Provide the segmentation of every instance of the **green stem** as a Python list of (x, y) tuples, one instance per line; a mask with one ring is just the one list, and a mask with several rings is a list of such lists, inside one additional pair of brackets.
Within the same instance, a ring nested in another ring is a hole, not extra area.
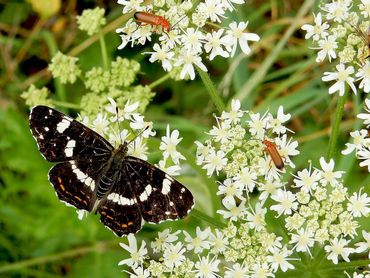
[(34, 258), (27, 260), (12, 263), (0, 266), (0, 273), (3, 273), (11, 271), (18, 271), (21, 269), (29, 267), (36, 265), (42, 265), (51, 262), (61, 260), (67, 258), (73, 257), (80, 256), (87, 253), (94, 252), (102, 252), (116, 246), (119, 241), (117, 239), (107, 242), (99, 242), (91, 246), (78, 247), (78, 248), (62, 252), (41, 257)]
[(208, 73), (207, 73), (203, 71), (197, 66), (195, 66), (199, 75), (205, 86), (211, 98), (219, 113), (220, 113), (225, 110), (225, 105), (222, 100), (218, 93), (209, 76)]
[(164, 82), (165, 81), (170, 78), (170, 73), (168, 73), (166, 74), (160, 78), (153, 82), (149, 85), (147, 86), (151, 89), (152, 89), (157, 86)]
[(334, 121), (332, 125), (332, 130), (330, 135), (328, 152), (327, 153), (327, 160), (329, 160), (334, 157), (336, 151), (336, 147), (337, 141), (339, 135), (339, 131), (340, 123), (341, 123), (344, 110), (344, 107), (348, 93), (349, 92), (345, 92), (344, 95), (339, 97), (336, 109)]
[(81, 108), (79, 105), (67, 102), (60, 101), (54, 100), (52, 100), (52, 103), (57, 106), (67, 108), (78, 110), (82, 109)]
[[(57, 43), (56, 42), (54, 37), (50, 32), (46, 31), (42, 31), (40, 35), (43, 37), (48, 47), (51, 56), (54, 56), (58, 51)], [(59, 101), (66, 101), (67, 99), (65, 85), (61, 83), (60, 79), (58, 78), (54, 78), (54, 83), (56, 95)]]
[(227, 225), (219, 221), (212, 217), (211, 217), (196, 209), (193, 209), (190, 214), (192, 216), (199, 219), (207, 222), (217, 228), (222, 229), (227, 227)]
[(103, 32), (101, 30), (99, 34), (99, 39), (101, 50), (102, 57), (104, 69), (107, 70), (109, 69), (108, 61), (108, 57), (106, 45)]
[(348, 269), (362, 266), (366, 266), (370, 264), (370, 260), (368, 259), (366, 260), (358, 260), (347, 262), (341, 262), (335, 265), (331, 264), (328, 264), (327, 267), (323, 266), (321, 266), (320, 271), (329, 271), (338, 270), (336, 271), (342, 270), (346, 270)]

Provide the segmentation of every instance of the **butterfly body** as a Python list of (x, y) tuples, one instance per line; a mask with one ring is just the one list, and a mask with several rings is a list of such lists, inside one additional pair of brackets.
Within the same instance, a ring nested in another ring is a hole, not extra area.
[(193, 197), (190, 191), (177, 181), (158, 168), (141, 159), (128, 155), (128, 147), (126, 141), (115, 149), (110, 143), (97, 133), (75, 120), (49, 107), (43, 106), (35, 106), (30, 113), (30, 127), (39, 149), (44, 158), (51, 162), (59, 162), (49, 170), (49, 181), (53, 186), (59, 199), (67, 204), (82, 210), (99, 213), (101, 222), (119, 236), (125, 235), (139, 231), (145, 221), (155, 223), (167, 220), (173, 220), (185, 217), (190, 211), (194, 204)]

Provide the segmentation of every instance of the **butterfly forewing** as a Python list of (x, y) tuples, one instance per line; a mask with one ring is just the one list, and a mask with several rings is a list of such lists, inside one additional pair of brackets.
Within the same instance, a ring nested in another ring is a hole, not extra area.
[(101, 136), (92, 130), (68, 116), (49, 107), (45, 106), (35, 106), (30, 113), (30, 125), (32, 133), (38, 144), (39, 150), (48, 161), (53, 162), (60, 162), (78, 159), (83, 160), (91, 159), (92, 157), (109, 156), (113, 149), (110, 143)]
[(194, 204), (193, 197), (190, 191), (180, 183), (164, 172), (145, 161), (135, 157), (128, 156), (124, 163), (130, 176), (130, 180), (132, 189), (134, 191), (140, 205), (142, 216), (145, 221), (156, 223), (167, 220), (172, 220), (186, 216), (192, 208)]
[(101, 214), (101, 222), (119, 236), (137, 232), (142, 228), (143, 220), (156, 223), (167, 220), (172, 220), (186, 216), (194, 205), (193, 197), (188, 189), (161, 170), (141, 159), (126, 155), (127, 143), (120, 145), (118, 149), (114, 149), (107, 140), (89, 128), (58, 111), (45, 106), (37, 106), (31, 110), (30, 119), (30, 125), (32, 133), (36, 140), (40, 151), (47, 160), (53, 162), (61, 162), (53, 167), (49, 173), (49, 178), (60, 200), (79, 209), (90, 211), (96, 211)]

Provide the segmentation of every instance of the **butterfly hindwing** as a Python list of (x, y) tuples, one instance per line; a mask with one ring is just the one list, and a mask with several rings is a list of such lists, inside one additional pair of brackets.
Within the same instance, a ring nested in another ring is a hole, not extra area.
[(59, 199), (67, 204), (83, 210), (90, 211), (92, 202), (94, 199), (95, 184), (95, 180), (88, 176), (77, 167), (74, 161), (64, 162), (58, 164), (51, 168), (49, 172), (49, 180), (53, 185)]
[(35, 106), (30, 113), (30, 125), (32, 133), (37, 142), (39, 150), (48, 161), (53, 162), (59, 162), (79, 159), (82, 160), (88, 159), (94, 156), (104, 156), (112, 152), (113, 148), (110, 143), (97, 133), (70, 117), (47, 106)]
[(113, 185), (111, 190), (99, 205), (98, 211), (101, 215), (100, 221), (107, 227), (110, 229), (118, 236), (126, 235), (130, 233), (135, 233), (141, 229), (143, 223), (139, 205), (136, 197), (131, 187), (131, 182), (128, 176), (122, 171)]
[(127, 156), (124, 162), (127, 168), (126, 172), (130, 175), (131, 188), (134, 191), (140, 205), (141, 214), (144, 220), (148, 222), (155, 223), (168, 220), (174, 220), (178, 218), (182, 218), (186, 216), (192, 208), (194, 204), (193, 197), (190, 191), (180, 183), (158, 168), (145, 161), (135, 157)]

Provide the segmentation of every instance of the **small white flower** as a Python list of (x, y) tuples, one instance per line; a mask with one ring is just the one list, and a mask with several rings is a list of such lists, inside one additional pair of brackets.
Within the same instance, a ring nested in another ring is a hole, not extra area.
[(350, 66), (346, 68), (344, 64), (340, 64), (335, 67), (339, 71), (337, 72), (324, 72), (324, 77), (323, 75), (322, 80), (326, 82), (336, 80), (336, 81), (329, 89), (328, 94), (332, 94), (338, 91), (340, 96), (344, 95), (345, 91), (345, 84), (347, 83), (355, 94), (357, 93), (357, 90), (354, 84), (354, 78), (350, 76), (354, 73), (354, 67)]
[(159, 147), (163, 152), (163, 156), (165, 160), (170, 156), (172, 160), (175, 164), (179, 164), (179, 160), (181, 159), (185, 160), (185, 158), (181, 153), (176, 150), (176, 146), (181, 142), (182, 138), (179, 138), (179, 131), (175, 129), (171, 133), (169, 125), (167, 125), (166, 132), (166, 136), (162, 136), (161, 141), (160, 147)]
[(246, 274), (248, 274), (248, 268), (244, 266), (239, 264), (240, 263), (236, 263), (230, 268), (226, 267), (227, 270), (225, 272), (224, 278), (243, 278), (250, 277)]
[(369, 148), (361, 148), (357, 153), (358, 159), (363, 160), (360, 164), (359, 163), (360, 167), (364, 167), (367, 166), (368, 168), (369, 173), (370, 171), (370, 152)]
[(93, 130), (100, 134), (104, 135), (107, 130), (109, 129), (109, 125), (110, 123), (107, 119), (107, 114), (98, 113), (96, 119), (92, 122), (92, 126)]
[(313, 192), (316, 188), (320, 179), (320, 176), (319, 171), (315, 170), (311, 173), (311, 163), (310, 166), (308, 170), (306, 169), (297, 172), (297, 175), (292, 175), (296, 178), (293, 180), (295, 184), (294, 187), (296, 187), (300, 188), (303, 192), (312, 194)]
[(370, 15), (370, 0), (361, 0), (361, 4), (358, 5), (360, 10), (361, 10), (361, 14), (366, 18), (368, 18)]
[(258, 189), (261, 193), (259, 197), (259, 198), (261, 201), (265, 200), (271, 195), (275, 194), (278, 189), (284, 186), (284, 184), (278, 179), (273, 179), (269, 178), (263, 181), (263, 183), (258, 183)]
[(361, 194), (361, 192), (362, 188), (358, 193), (354, 192), (352, 196), (349, 198), (349, 202), (347, 205), (347, 211), (351, 212), (351, 214), (355, 217), (368, 216), (368, 215), (370, 211), (370, 197), (365, 193)]
[(280, 204), (272, 205), (270, 209), (275, 211), (278, 213), (278, 217), (282, 215), (282, 214), (289, 215), (298, 208), (298, 203), (296, 200), (296, 196), (292, 193), (290, 191), (286, 191), (281, 189), (279, 189), (270, 197), (274, 200)]
[(240, 101), (238, 100), (232, 99), (231, 104), (231, 110), (232, 111), (228, 112), (223, 111), (221, 115), (220, 119), (226, 122), (236, 124), (240, 121), (240, 119), (244, 114), (244, 112), (240, 110), (241, 106)]
[(229, 202), (224, 202), (223, 204), (227, 210), (228, 211), (222, 210), (217, 210), (217, 213), (221, 214), (226, 219), (230, 219), (230, 221), (236, 221), (240, 218), (242, 218), (245, 214), (246, 213), (245, 200), (243, 200), (237, 207), (235, 200), (233, 200)]
[(221, 1), (215, 0), (204, 0), (206, 1), (200, 3), (197, 8), (200, 13), (204, 15), (205, 15), (206, 18), (211, 18), (209, 19), (213, 22), (221, 22), (221, 17), (225, 17), (224, 14), (225, 13), (224, 8)]
[(166, 229), (161, 232), (158, 233), (158, 237), (153, 241), (151, 242), (151, 246), (155, 252), (160, 252), (164, 246), (164, 245), (175, 242), (178, 238), (178, 234), (180, 233), (180, 230), (177, 231), (173, 233), (172, 234), (170, 229)]
[(110, 104), (105, 106), (105, 110), (114, 115), (111, 119), (110, 118), (111, 122), (116, 122), (117, 120), (117, 109), (118, 111), (118, 121), (121, 122), (125, 120), (126, 119), (131, 119), (131, 118), (134, 114), (136, 115), (138, 114), (134, 113), (138, 108), (139, 106), (139, 102), (135, 102), (132, 104), (130, 104), (130, 100), (127, 101), (123, 110), (117, 108), (117, 104), (113, 98), (108, 97)]
[(209, 260), (209, 256), (205, 257), (200, 257), (198, 262), (196, 262), (195, 266), (195, 270), (194, 270), (196, 278), (216, 278), (220, 276), (216, 273), (219, 271), (218, 266), (221, 260), (217, 260), (215, 255), (211, 260)]
[(176, 176), (180, 175), (181, 167), (178, 165), (176, 165), (166, 166), (166, 160), (162, 159), (164, 160), (160, 160), (157, 165), (158, 167), (159, 168), (165, 172), (169, 175), (172, 176)]
[(135, 237), (132, 233), (127, 236), (128, 241), (128, 245), (124, 244), (125, 243), (120, 243), (120, 246), (126, 250), (130, 255), (130, 258), (126, 259), (123, 260), (118, 263), (118, 265), (124, 265), (124, 264), (129, 266), (135, 268), (142, 264), (145, 256), (146, 256), (148, 252), (147, 253), (146, 245), (145, 241), (142, 241), (142, 243), (139, 249), (137, 247), (137, 242)]
[[(362, 230), (362, 235), (365, 240), (365, 242), (359, 242), (354, 245), (358, 247), (355, 250), (355, 252), (360, 253), (362, 253), (366, 251), (370, 250), (370, 233), (365, 231), (366, 230)], [(368, 255), (369, 259), (370, 257), (370, 252)]]
[(217, 142), (225, 143), (229, 141), (232, 135), (230, 132), (231, 126), (229, 125), (231, 124), (226, 121), (222, 121), (221, 124), (219, 122), (216, 117), (217, 122), (217, 126), (213, 126), (212, 130), (210, 130), (209, 134), (214, 137), (213, 139)]
[(170, 51), (168, 47), (165, 44), (161, 47), (157, 42), (153, 47), (154, 52), (147, 52), (143, 54), (151, 54), (151, 56), (149, 60), (152, 64), (156, 61), (160, 61), (164, 70), (167, 71), (171, 71), (172, 67), (172, 63), (174, 55), (174, 52)]
[(211, 33), (207, 33), (206, 36), (206, 41), (204, 45), (204, 48), (207, 53), (210, 53), (209, 58), (209, 60), (213, 60), (216, 56), (221, 56), (225, 58), (229, 57), (229, 53), (224, 49), (227, 45), (228, 43), (226, 37), (222, 38), (220, 37), (222, 36), (224, 31), (223, 29), (219, 29), (218, 31), (215, 31)]
[(176, 245), (170, 244), (166, 244), (163, 255), (164, 260), (164, 264), (171, 269), (180, 265), (181, 265), (186, 258), (183, 254), (186, 252), (186, 248), (184, 248), (181, 242), (177, 242)]
[(292, 254), (292, 252), (290, 251), (285, 247), (281, 249), (275, 248), (275, 249), (272, 253), (272, 255), (268, 257), (268, 260), (271, 264), (271, 268), (275, 273), (279, 268), (284, 272), (285, 272), (289, 269), (294, 269), (295, 267), (287, 261), (291, 260), (293, 259), (286, 258)]
[(347, 262), (351, 261), (348, 257), (350, 254), (354, 252), (353, 248), (346, 247), (346, 245), (350, 243), (350, 240), (346, 240), (342, 238), (341, 237), (338, 241), (338, 238), (334, 238), (333, 240), (330, 240), (330, 245), (326, 245), (325, 247), (325, 251), (330, 254), (326, 257), (334, 263), (335, 264), (339, 263), (338, 262), (338, 257), (340, 256)]
[(205, 249), (209, 249), (210, 245), (210, 241), (209, 243), (208, 238), (211, 232), (210, 233), (210, 228), (208, 228), (203, 231), (199, 228), (201, 227), (196, 227), (196, 235), (193, 239), (187, 231), (183, 231), (183, 232), (185, 236), (185, 242), (187, 242), (187, 249), (190, 250), (194, 250), (194, 253), (200, 253)]
[(357, 79), (356, 81), (362, 80), (361, 81), (359, 85), (359, 87), (361, 90), (362, 88), (365, 93), (369, 93), (370, 91), (370, 63), (367, 59), (365, 63), (356, 74)]
[(149, 278), (150, 276), (150, 271), (147, 269), (145, 269), (141, 266), (137, 266), (139, 267), (132, 267), (132, 271), (133, 269), (134, 273), (129, 272), (125, 270), (123, 271), (125, 272), (129, 274), (130, 274), (130, 278)]
[(315, 24), (314, 26), (309, 24), (305, 24), (300, 28), (307, 32), (305, 36), (305, 38), (306, 40), (312, 37), (313, 39), (313, 41), (317, 41), (321, 38), (324, 38), (329, 34), (325, 31), (329, 28), (329, 24), (325, 22), (323, 24), (322, 20), (322, 16), (321, 13), (319, 13), (315, 16), (314, 14), (314, 20)]
[(239, 186), (243, 188), (247, 191), (252, 192), (255, 187), (256, 183), (257, 175), (256, 171), (254, 171), (251, 169), (247, 167), (243, 167), (234, 178), (234, 182)]
[(261, 277), (265, 278), (270, 277), (275, 277), (275, 276), (272, 272), (268, 263), (266, 262), (264, 263), (257, 263), (253, 264), (250, 277), (253, 278), (259, 278)]
[(335, 164), (333, 159), (330, 159), (329, 163), (326, 163), (325, 158), (323, 157), (320, 158), (320, 163), (322, 170), (320, 182), (325, 186), (328, 183), (333, 187), (339, 184), (339, 178), (340, 180), (344, 172), (343, 171), (339, 171), (333, 172)]
[(211, 245), (211, 252), (215, 254), (222, 253), (226, 250), (226, 248), (228, 245), (228, 239), (222, 232), (217, 229), (215, 230), (215, 234), (211, 233), (209, 235), (209, 241)]
[(144, 116), (142, 116), (138, 114), (133, 114), (132, 117), (130, 124), (130, 127), (135, 130), (142, 130), (141, 136), (144, 138), (150, 138), (148, 137), (153, 136), (157, 133), (156, 132), (152, 130), (153, 124), (152, 122), (145, 122), (144, 120)]
[(292, 141), (292, 138), (288, 138), (286, 134), (282, 135), (284, 136), (278, 137), (275, 140), (276, 145), (279, 147), (279, 153), (284, 159), (285, 164), (289, 165), (290, 167), (294, 168), (295, 166), (290, 157), (298, 155), (300, 152), (296, 149), (298, 146), (298, 142), (296, 141)]
[(143, 141), (141, 137), (137, 137), (133, 142), (133, 143), (128, 145), (128, 153), (133, 156), (140, 158), (144, 160), (147, 160), (147, 152), (148, 148), (146, 144)]
[(363, 120), (364, 120), (364, 125), (367, 125), (368, 128), (370, 125), (370, 99), (368, 98), (366, 99), (365, 100), (365, 111), (368, 113), (361, 113), (357, 115), (357, 117)]
[(267, 209), (262, 206), (264, 205), (260, 202), (257, 202), (255, 206), (255, 211), (252, 210), (250, 213), (249, 210), (246, 214), (246, 219), (248, 223), (251, 228), (257, 230), (255, 231), (260, 231), (265, 229), (266, 224), (265, 220), (265, 216), (267, 212)]
[(203, 163), (210, 153), (212, 149), (210, 145), (206, 143), (205, 145), (204, 145), (198, 141), (195, 141), (195, 143), (197, 146), (196, 161), (197, 165), (201, 165)]
[(323, 62), (327, 55), (330, 63), (332, 58), (335, 59), (337, 56), (335, 51), (338, 47), (338, 45), (336, 41), (336, 37), (334, 36), (327, 36), (329, 37), (322, 38), (322, 39), (318, 41), (318, 47), (314, 48), (315, 49), (320, 49), (318, 53), (317, 54), (316, 62)]
[(230, 42), (229, 44), (232, 45), (231, 56), (234, 56), (238, 43), (239, 43), (241, 50), (246, 54), (250, 54), (251, 50), (249, 46), (248, 41), (259, 41), (260, 37), (257, 34), (253, 33), (246, 33), (245, 31), (247, 27), (248, 23), (249, 22), (232, 22), (229, 26), (230, 30), (227, 33), (227, 37)]
[(277, 113), (277, 117), (275, 118), (271, 118), (270, 121), (270, 128), (272, 128), (272, 131), (277, 134), (283, 134), (285, 133), (287, 129), (283, 124), (284, 123), (288, 121), (291, 117), (291, 115), (289, 113), (284, 115), (283, 106), (279, 106)]
[(202, 71), (207, 72), (207, 67), (202, 63), (202, 59), (199, 55), (192, 52), (183, 48), (180, 54), (175, 63), (175, 66), (179, 66), (178, 67), (182, 66), (182, 69), (180, 74), (180, 78), (183, 79), (187, 76), (189, 76), (192, 81), (195, 77), (194, 65), (198, 66)]
[(229, 179), (224, 180), (224, 182), (219, 185), (217, 195), (223, 195), (224, 197), (222, 201), (224, 203), (229, 203), (233, 201), (236, 196), (239, 200), (244, 200), (243, 193), (244, 187), (239, 183), (233, 182), (232, 179), (228, 178)]
[(298, 252), (308, 252), (312, 258), (312, 255), (310, 249), (314, 244), (315, 243), (314, 238), (314, 233), (311, 229), (307, 228), (305, 231), (302, 227), (301, 229), (297, 231), (297, 234), (291, 234), (291, 239), (289, 243), (293, 244), (296, 243), (293, 248), (294, 251), (294, 249)]
[(349, 154), (349, 153), (353, 152), (353, 150), (359, 151), (360, 150), (364, 147), (362, 146), (369, 146), (370, 144), (370, 138), (367, 138), (368, 134), (368, 131), (364, 129), (363, 129), (359, 131), (357, 130), (353, 132), (350, 132), (350, 135), (353, 139), (353, 143), (346, 143), (346, 149), (344, 149), (341, 153), (345, 155)]
[(132, 11), (140, 11), (142, 10), (142, 6), (140, 5), (145, 1), (143, 0), (118, 0), (117, 3), (122, 5), (124, 6), (123, 11), (124, 14), (128, 13)]
[(205, 159), (204, 163), (206, 163), (202, 168), (207, 170), (207, 175), (210, 176), (212, 175), (215, 170), (217, 174), (218, 176), (219, 171), (223, 169), (227, 164), (228, 159), (224, 156), (227, 155), (222, 151), (220, 150), (216, 152), (212, 149), (211, 148), (210, 152)]
[(192, 54), (201, 53), (202, 51), (202, 45), (204, 41), (205, 37), (203, 33), (193, 28), (189, 28), (185, 30), (183, 36), (182, 34), (181, 40), (184, 46), (184, 48), (188, 50), (187, 52)]
[(333, 1), (324, 5), (322, 9), (327, 12), (326, 16), (327, 20), (332, 20), (332, 19), (336, 22), (341, 23), (341, 22), (346, 20), (347, 19), (350, 6), (352, 6), (352, 1), (348, 1), (344, 0), (346, 1)]
[(265, 134), (265, 130), (269, 121), (269, 118), (265, 116), (268, 114), (266, 112), (260, 119), (260, 114), (258, 113), (250, 113), (250, 120), (247, 121), (248, 126), (250, 127), (249, 130), (252, 136), (256, 137), (258, 139), (263, 139)]

